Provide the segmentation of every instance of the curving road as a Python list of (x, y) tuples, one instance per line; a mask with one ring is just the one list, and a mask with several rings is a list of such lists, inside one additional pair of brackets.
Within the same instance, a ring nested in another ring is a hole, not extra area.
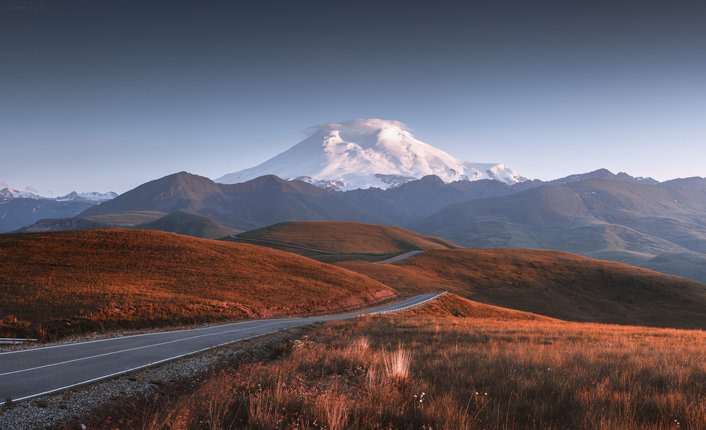
[(374, 264), (390, 264), (405, 260), (412, 257), (420, 254), (424, 252), (420, 250), (414, 250), (416, 251), (411, 251), (403, 253), (388, 259), (377, 262)]
[(353, 318), (357, 316), (396, 312), (420, 305), (436, 298), (444, 293), (427, 293), (368, 310), (336, 315), (301, 318), (288, 318), (256, 320), (191, 329), (149, 333), (98, 340), (64, 344), (0, 353), (0, 401), (1, 406), (7, 398), (17, 401), (29, 399), (179, 358), (213, 348), (290, 328), (321, 322)]

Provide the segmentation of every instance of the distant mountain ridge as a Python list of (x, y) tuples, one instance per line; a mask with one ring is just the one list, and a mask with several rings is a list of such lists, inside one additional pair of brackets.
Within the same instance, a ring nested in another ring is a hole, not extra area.
[[(103, 193), (92, 192), (88, 193), (82, 193), (72, 192), (64, 196), (53, 198), (44, 197), (27, 191), (19, 191), (9, 187), (0, 189), (0, 233), (14, 231), (30, 225), (44, 219), (50, 219), (74, 217), (93, 205), (115, 198), (117, 194), (113, 192)], [(44, 228), (53, 228), (48, 225)]]
[(560, 185), (592, 179), (614, 179), (628, 182), (646, 184), (658, 184), (658, 181), (650, 177), (634, 177), (624, 172), (620, 172), (617, 174), (612, 173), (610, 170), (602, 168), (591, 172), (580, 174), (576, 174), (550, 181), (549, 183)]
[(11, 187), (6, 187), (0, 190), (0, 201), (6, 201), (16, 199), (48, 200), (61, 201), (81, 201), (98, 203), (116, 198), (118, 194), (114, 192), (101, 193), (97, 192), (85, 192), (81, 193), (74, 191), (64, 196), (56, 197), (45, 197), (26, 191), (21, 191), (14, 189)]
[(563, 250), (642, 266), (706, 281), (706, 267), (697, 267), (706, 254), (706, 178), (691, 178), (662, 182), (625, 180), (614, 175), (613, 179), (595, 178), (583, 180), (551, 183), (508, 195), (472, 200), (451, 205), (411, 226), (422, 233), (438, 235), (465, 246), (501, 248), (539, 248)]
[(445, 152), (414, 137), (406, 124), (396, 121), (371, 118), (323, 124), (309, 129), (310, 136), (286, 151), (255, 167), (222, 176), (216, 182), (230, 184), (244, 182), (266, 175), (275, 175), (284, 179), (298, 179), (322, 187), (342, 190), (365, 189), (373, 187), (386, 189), (433, 174), (444, 181), (491, 179), (510, 184), (527, 180), (502, 164), (482, 163), (470, 163), (455, 158)]
[(208, 217), (223, 225), (243, 229), (250, 229), (285, 221), (296, 220), (315, 220), (319, 219), (346, 220), (352, 217), (370, 222), (375, 221), (378, 217), (352, 205), (344, 198), (342, 193), (318, 187), (299, 180), (287, 181), (274, 176), (264, 176), (251, 181), (235, 184), (218, 184), (205, 177), (181, 172), (149, 182), (123, 194), (115, 199), (86, 210), (81, 216), (88, 217), (104, 214), (151, 210), (165, 212), (184, 211)]
[[(661, 182), (600, 170), (547, 182), (535, 180), (510, 184), (493, 180), (447, 182), (436, 176), (428, 176), (386, 189), (375, 188), (340, 191), (319, 187), (300, 180), (286, 180), (270, 175), (239, 184), (221, 184), (204, 177), (182, 172), (151, 181), (99, 205), (86, 204), (78, 217), (81, 221), (47, 220), (30, 227), (27, 231), (45, 231), (113, 226), (151, 228), (186, 234), (216, 236), (231, 229), (250, 230), (282, 222), (311, 220), (350, 221), (401, 226), (421, 233), (441, 237), (467, 247), (506, 247), (555, 249), (652, 268), (668, 273), (686, 276), (706, 282), (706, 269), (702, 264), (706, 259), (706, 178), (690, 178)], [(44, 200), (17, 199), (17, 202), (48, 202)], [(0, 203), (0, 219), (4, 207)]]
[(75, 201), (79, 200), (98, 203), (114, 199), (119, 195), (114, 192), (101, 193), (97, 192), (87, 192), (79, 193), (74, 191), (64, 196), (54, 198), (54, 200), (61, 201)]

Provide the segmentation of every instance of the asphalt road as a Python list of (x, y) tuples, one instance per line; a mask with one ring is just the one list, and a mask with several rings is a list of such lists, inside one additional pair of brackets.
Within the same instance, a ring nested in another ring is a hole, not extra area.
[(396, 312), (413, 307), (434, 299), (444, 293), (431, 293), (416, 296), (375, 308), (350, 313), (317, 317), (256, 320), (191, 329), (149, 333), (98, 340), (64, 344), (0, 353), (0, 406), (8, 398), (18, 401), (29, 399), (157, 364), (227, 344), (299, 326), (320, 322), (353, 318), (362, 315)]

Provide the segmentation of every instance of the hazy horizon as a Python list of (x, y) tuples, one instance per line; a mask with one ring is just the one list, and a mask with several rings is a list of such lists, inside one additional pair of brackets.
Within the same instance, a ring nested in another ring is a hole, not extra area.
[(201, 4), (190, 2), (61, 2), (11, 1), (0, 8), (0, 35), (6, 43), (0, 69), (0, 141), (2, 145), (0, 188), (8, 185), (50, 196), (74, 191), (126, 191), (147, 181), (181, 170), (213, 178), (261, 163), (304, 139), (303, 130), (317, 124), (372, 117), (404, 121), (418, 138), (466, 161), (503, 163), (527, 177), (546, 180), (602, 168), (660, 180), (706, 175), (702, 161), (706, 156), (706, 26), (706, 4), (698, 2), (612, 2), (608, 4), (552, 2), (507, 2), (441, 3), (385, 1), (342, 4), (321, 1), (289, 2), (274, 1)]

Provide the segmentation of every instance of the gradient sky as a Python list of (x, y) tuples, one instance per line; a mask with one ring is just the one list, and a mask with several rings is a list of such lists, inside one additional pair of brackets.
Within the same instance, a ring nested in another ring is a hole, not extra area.
[(213, 177), (258, 164), (300, 141), (307, 126), (368, 116), (405, 121), (417, 137), (462, 159), (477, 162), (502, 162), (528, 177), (546, 179), (602, 168), (662, 179), (706, 174), (706, 1), (689, 1), (425, 2), (399, 1), (286, 1), (192, 2), (4, 0), (0, 14), (0, 183), (53, 196), (71, 191), (125, 191), (149, 180), (182, 170)]

